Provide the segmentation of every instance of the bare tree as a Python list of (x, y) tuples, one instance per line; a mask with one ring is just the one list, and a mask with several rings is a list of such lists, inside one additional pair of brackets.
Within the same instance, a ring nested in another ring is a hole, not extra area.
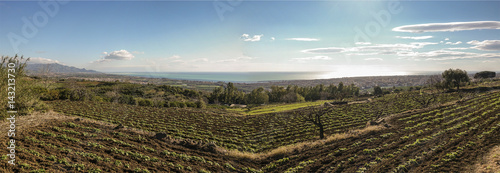
[(439, 91), (439, 90), (444, 89), (443, 80), (442, 76), (438, 75), (433, 75), (429, 76), (429, 77), (425, 83), (429, 88), (434, 88)]
[(436, 94), (429, 94), (424, 92), (420, 93), (420, 94), (413, 97), (412, 97), (414, 101), (415, 101), (419, 103), (426, 108), (433, 102), (437, 99), (438, 95)]
[(322, 121), (322, 117), (328, 113), (334, 107), (330, 106), (324, 105), (317, 108), (313, 108), (311, 112), (305, 116), (306, 121), (313, 123), (313, 124), (319, 128), (319, 131), (320, 139), (324, 139), (325, 138), (324, 133), (324, 125)]

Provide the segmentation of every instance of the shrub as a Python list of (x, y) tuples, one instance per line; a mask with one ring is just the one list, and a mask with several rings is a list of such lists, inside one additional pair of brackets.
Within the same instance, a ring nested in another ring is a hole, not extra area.
[(137, 103), (138, 103), (139, 106), (153, 106), (153, 101), (152, 101), (149, 99), (138, 99)]
[(206, 106), (205, 102), (201, 100), (199, 100), (195, 102), (197, 108), (205, 108)]

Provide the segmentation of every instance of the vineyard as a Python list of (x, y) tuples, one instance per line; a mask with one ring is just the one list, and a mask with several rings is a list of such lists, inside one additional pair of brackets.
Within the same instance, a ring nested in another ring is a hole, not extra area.
[(392, 128), (371, 132), (355, 138), (349, 138), (332, 142), (299, 154), (292, 154), (277, 161), (272, 161), (263, 169), (270, 172), (409, 172), (462, 172), (464, 166), (471, 165), (480, 156), (496, 145), (500, 145), (500, 91), (471, 99), (464, 102), (422, 112), (405, 114), (391, 121)]
[[(70, 118), (48, 122), (33, 128), (26, 129), (16, 137), (17, 166), (12, 166), (7, 163), (6, 150), (0, 150), (3, 156), (0, 168), (0, 172), (201, 172), (459, 172), (463, 170), (500, 143), (500, 92), (493, 91), (466, 95), (453, 92), (434, 95), (415, 92), (403, 94), (391, 94), (368, 101), (345, 105), (336, 105), (323, 118), (326, 135), (347, 134), (334, 140), (319, 140), (317, 127), (306, 121), (303, 115), (312, 112), (314, 107), (307, 107), (281, 112), (245, 116), (230, 114), (218, 109), (162, 108), (135, 106), (103, 102), (57, 101), (47, 102), (56, 111), (70, 116)], [(231, 150), (258, 154), (301, 143), (304, 147), (262, 157), (244, 157), (232, 154)], [(386, 117), (388, 126), (360, 133), (356, 130), (365, 128), (368, 121), (373, 120), (379, 116)], [(319, 145), (311, 145), (315, 141), (324, 141)], [(421, 100), (432, 100), (431, 104), (421, 102)], [(2, 147), (6, 148), (9, 143), (2, 143)], [(166, 134), (162, 138), (157, 135)]]
[[(67, 115), (74, 115), (104, 121), (154, 132), (165, 132), (167, 135), (181, 139), (187, 139), (213, 141), (218, 145), (230, 149), (252, 152), (260, 152), (314, 139), (317, 135), (317, 130), (315, 126), (307, 122), (302, 115), (307, 114), (311, 111), (309, 107), (289, 111), (247, 116), (233, 116), (212, 111), (193, 109), (188, 109), (143, 107), (120, 104), (93, 102), (55, 101), (50, 103), (55, 111), (61, 112)], [(384, 115), (394, 114), (425, 107), (414, 100), (407, 100), (412, 97), (424, 97), (415, 92), (405, 95), (390, 95), (376, 99), (371, 102), (338, 106), (324, 117), (325, 133), (330, 134), (341, 133), (360, 128), (365, 126), (367, 121), (372, 120), (377, 114)], [(458, 95), (454, 93), (440, 94), (435, 103), (440, 104), (458, 99)]]
[[(138, 172), (228, 172), (236, 170), (253, 170), (253, 168), (245, 166), (242, 162), (236, 162), (226, 156), (217, 155), (212, 152), (186, 148), (179, 144), (175, 145), (175, 141), (155, 139), (152, 135), (138, 131), (122, 130), (113, 129), (114, 126), (76, 118), (68, 121), (55, 121), (24, 132), (18, 137), (16, 149), (18, 159), (16, 167), (9, 171), (18, 172)], [(0, 172), (8, 172), (12, 166), (8, 165), (5, 151), (3, 150)], [(6, 148), (7, 144), (2, 142), (2, 147)]]

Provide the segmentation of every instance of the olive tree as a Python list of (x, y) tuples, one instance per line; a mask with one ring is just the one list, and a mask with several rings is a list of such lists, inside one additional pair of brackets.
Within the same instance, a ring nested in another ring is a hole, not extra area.
[(444, 82), (447, 87), (449, 88), (456, 87), (458, 91), (459, 89), (461, 84), (465, 82), (469, 82), (470, 80), (465, 70), (457, 69), (447, 69), (449, 70), (445, 70), (442, 74), (443, 79), (444, 77)]

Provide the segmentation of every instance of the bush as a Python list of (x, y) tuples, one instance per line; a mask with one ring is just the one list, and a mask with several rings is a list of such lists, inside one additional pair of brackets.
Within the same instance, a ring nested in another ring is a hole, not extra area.
[(206, 106), (205, 102), (201, 100), (199, 100), (195, 102), (197, 108), (205, 108)]
[(193, 102), (185, 102), (186, 106), (189, 107), (195, 108), (198, 106)]
[(152, 101), (149, 99), (138, 99), (137, 103), (138, 103), (139, 106), (153, 106), (153, 101)]
[(57, 100), (60, 98), (60, 94), (59, 90), (49, 90), (44, 93), (42, 93), (41, 99), (46, 101), (50, 101)]
[(121, 95), (118, 101), (120, 103), (125, 104), (136, 105), (137, 103), (133, 96), (125, 95)]
[(178, 105), (178, 107), (183, 108), (187, 107), (186, 103), (182, 102), (179, 102)]
[(175, 102), (169, 102), (169, 107), (178, 107), (178, 106), (177, 102), (173, 101)]
[[(35, 110), (41, 108), (43, 104), (40, 100), (40, 88), (33, 87), (36, 81), (33, 79), (26, 76), (24, 70), (26, 66), (26, 62), (30, 59), (25, 59), (16, 55), (15, 57), (2, 56), (0, 64), (0, 90), (3, 92), (0, 92), (0, 97), (4, 99), (0, 99), (0, 104), (2, 109), (10, 110), (8, 102), (9, 101), (8, 96), (8, 92), (15, 92), (15, 94), (12, 98), (15, 102), (13, 110), (17, 110), (20, 115), (28, 114)], [(15, 83), (15, 91), (9, 90), (9, 83)], [(1, 114), (3, 120), (7, 116), (4, 110)], [(8, 66), (10, 64), (15, 67), (9, 68)], [(10, 77), (8, 74), (14, 75)], [(9, 81), (10, 78), (13, 82)]]

